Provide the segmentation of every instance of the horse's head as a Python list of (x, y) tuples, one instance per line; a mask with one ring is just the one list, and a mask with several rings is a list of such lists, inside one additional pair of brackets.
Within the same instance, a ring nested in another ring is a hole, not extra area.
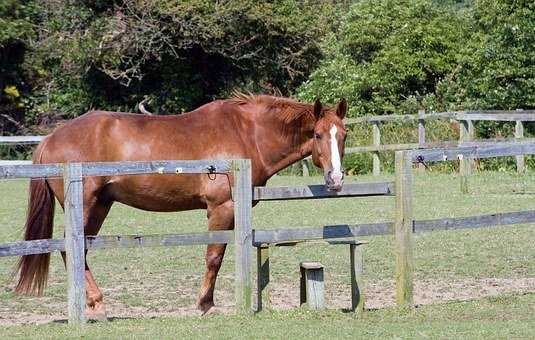
[(339, 102), (334, 109), (324, 109), (318, 98), (314, 105), (314, 114), (316, 119), (314, 129), (312, 152), (312, 158), (315, 165), (323, 169), (326, 188), (331, 191), (341, 191), (344, 177), (342, 166), (342, 161), (344, 154), (344, 147), (346, 136), (346, 130), (343, 122), (347, 109), (347, 104), (344, 98)]

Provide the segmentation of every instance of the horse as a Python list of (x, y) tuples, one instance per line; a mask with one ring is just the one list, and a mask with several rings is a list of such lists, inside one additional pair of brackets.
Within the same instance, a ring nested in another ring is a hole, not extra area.
[[(39, 144), (33, 155), (34, 164), (77, 162), (90, 162), (219, 159), (252, 159), (252, 185), (264, 186), (268, 179), (282, 169), (311, 155), (315, 165), (323, 170), (327, 190), (341, 191), (344, 176), (342, 165), (346, 132), (343, 121), (348, 105), (343, 98), (334, 108), (324, 107), (318, 99), (312, 104), (302, 103), (292, 99), (267, 95), (237, 94), (230, 99), (213, 101), (183, 115), (155, 116), (103, 111), (92, 111), (76, 118), (59, 127)], [(197, 209), (207, 209), (208, 230), (230, 230), (234, 228), (233, 204), (228, 177), (218, 176), (212, 180), (201, 174), (182, 174), (178, 175), (149, 175), (84, 177), (83, 182), (83, 219), (85, 235), (97, 235), (113, 203), (118, 202), (146, 211), (169, 212)], [(51, 178), (30, 180), (28, 209), (24, 240), (47, 239), (52, 237), (55, 198), (64, 209), (64, 193), (62, 179)], [(50, 253), (22, 256), (17, 265), (18, 280), (15, 290), (19, 294), (41, 295), (46, 286), (50, 257)], [(223, 260), (226, 244), (209, 244), (206, 249), (205, 260), (206, 269), (196, 304), (203, 316), (214, 306), (214, 289), (218, 272)], [(85, 268), (86, 298), (86, 312), (89, 319), (106, 319), (106, 312), (102, 293), (96, 282), (86, 261)]]

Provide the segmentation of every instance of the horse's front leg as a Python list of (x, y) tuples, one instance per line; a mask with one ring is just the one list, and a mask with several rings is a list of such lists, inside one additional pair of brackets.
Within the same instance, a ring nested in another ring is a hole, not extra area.
[[(213, 296), (217, 275), (221, 266), (226, 248), (226, 244), (209, 244), (207, 248), (205, 259), (206, 265), (206, 270), (197, 302), (197, 308), (201, 311), (204, 316), (214, 305), (214, 301)], [(225, 230), (229, 230), (233, 228), (234, 218), (233, 204), (231, 200), (213, 207), (209, 206), (208, 209), (208, 226), (210, 231)]]

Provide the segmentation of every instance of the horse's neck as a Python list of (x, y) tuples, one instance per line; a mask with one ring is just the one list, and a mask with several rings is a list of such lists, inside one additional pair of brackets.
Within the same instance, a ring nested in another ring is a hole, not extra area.
[[(258, 138), (257, 143), (257, 147), (262, 164), (267, 176), (270, 177), (278, 172), (294, 163), (307, 157), (312, 153), (312, 139), (301, 136), (297, 136), (284, 133), (283, 127), (276, 127), (268, 132), (263, 129), (265, 135), (255, 136)], [(291, 131), (295, 133), (299, 133), (299, 131)]]

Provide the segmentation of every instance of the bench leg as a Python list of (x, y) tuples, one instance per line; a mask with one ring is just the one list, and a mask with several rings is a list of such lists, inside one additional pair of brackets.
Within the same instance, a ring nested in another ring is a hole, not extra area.
[(351, 292), (352, 310), (358, 313), (364, 311), (364, 295), (362, 294), (363, 282), (363, 250), (361, 245), (350, 244), (350, 252), (351, 274)]
[(263, 245), (258, 247), (257, 248), (257, 286), (258, 284), (257, 293), (257, 312), (259, 312), (264, 308), (269, 308), (270, 300), (269, 284), (270, 278), (269, 258), (270, 254), (269, 245)]

